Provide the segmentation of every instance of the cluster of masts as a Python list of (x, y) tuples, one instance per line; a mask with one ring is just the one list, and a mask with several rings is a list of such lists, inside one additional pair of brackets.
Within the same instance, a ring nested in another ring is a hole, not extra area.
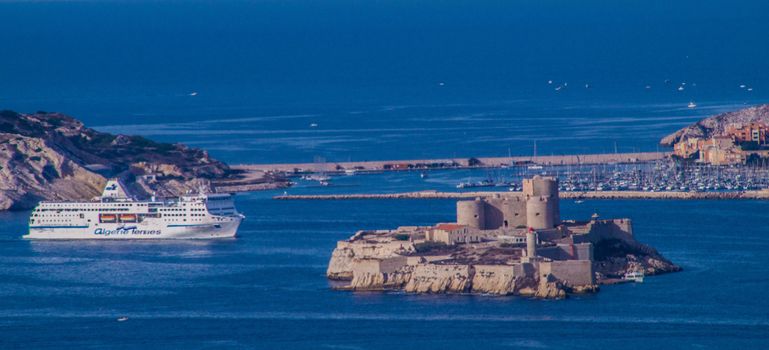
[(527, 167), (512, 167), (513, 174), (501, 174), (498, 169), (496, 177), (488, 174), (487, 178), (480, 181), (467, 181), (456, 186), (461, 189), (479, 187), (505, 187), (512, 191), (520, 191), (519, 179), (529, 177), (535, 174), (545, 174), (559, 178), (559, 190), (575, 192), (586, 191), (636, 191), (659, 192), (720, 192), (757, 190), (769, 188), (769, 164), (765, 163), (746, 165), (721, 166), (706, 164), (694, 164), (672, 160), (659, 160), (661, 161), (630, 164), (615, 164), (564, 166), (544, 166), (542, 170), (535, 173)]

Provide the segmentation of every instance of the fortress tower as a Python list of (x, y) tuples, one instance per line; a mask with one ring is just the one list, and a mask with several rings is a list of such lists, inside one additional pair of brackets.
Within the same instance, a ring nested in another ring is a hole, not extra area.
[(537, 229), (548, 229), (560, 224), (558, 180), (552, 177), (542, 177), (538, 175), (530, 179), (523, 179), (523, 195), (526, 201), (526, 209), (527, 225), (532, 228)]
[(536, 233), (533, 229), (529, 229), (526, 235), (526, 247), (527, 245), (526, 253), (526, 257), (531, 258), (536, 257), (537, 255), (536, 247), (538, 238)]
[(486, 229), (485, 220), (485, 209), (486, 203), (479, 198), (474, 200), (462, 201), (457, 201), (457, 223), (461, 225), (466, 225), (469, 227), (482, 230)]

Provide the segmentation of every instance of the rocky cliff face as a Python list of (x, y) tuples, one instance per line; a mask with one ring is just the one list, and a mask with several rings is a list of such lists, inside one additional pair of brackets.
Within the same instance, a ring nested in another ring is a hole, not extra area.
[(225, 177), (229, 174), (229, 166), (213, 159), (204, 151), (177, 144), (158, 143), (139, 136), (114, 135), (96, 131), (86, 127), (79, 120), (57, 113), (22, 114), (10, 111), (0, 111), (0, 210), (30, 208), (40, 200), (86, 200), (98, 195), (107, 177), (122, 177), (137, 194), (178, 195), (203, 183)]
[(682, 140), (694, 137), (703, 138), (707, 138), (724, 132), (726, 127), (730, 124), (740, 123), (761, 122), (769, 125), (769, 105), (760, 105), (732, 112), (715, 115), (699, 121), (663, 138), (660, 142), (660, 145), (671, 146)]
[(681, 271), (681, 267), (673, 263), (664, 257), (652, 247), (633, 240), (607, 239), (595, 243), (594, 252), (595, 260), (593, 264), (594, 271), (598, 274), (599, 279), (610, 278), (621, 278), (625, 273), (635, 271), (644, 272), (645, 275), (653, 275)]
[[(404, 256), (417, 252), (415, 245), (407, 241), (392, 241), (372, 239), (360, 239), (365, 232), (360, 232), (348, 241), (339, 242), (331, 257), (327, 271), (327, 278), (334, 280), (349, 280), (350, 284), (339, 289), (364, 291), (379, 290), (400, 290), (411, 293), (474, 293), (498, 295), (519, 295), (540, 298), (557, 299), (566, 297), (566, 292), (591, 292), (596, 290), (597, 286), (587, 286), (567, 287), (555, 280), (550, 276), (541, 279), (515, 275), (512, 265), (484, 265), (468, 263), (427, 263), (430, 259), (443, 260), (447, 256), (435, 256), (427, 258), (412, 257), (410, 262)], [(387, 264), (389, 268), (370, 264)]]

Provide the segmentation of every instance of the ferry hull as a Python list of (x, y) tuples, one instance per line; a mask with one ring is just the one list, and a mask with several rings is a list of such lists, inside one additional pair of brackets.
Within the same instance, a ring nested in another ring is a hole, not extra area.
[(91, 240), (102, 239), (112, 240), (163, 239), (207, 239), (230, 238), (235, 237), (242, 218), (235, 218), (226, 221), (196, 224), (168, 225), (158, 227), (141, 225), (129, 227), (117, 224), (111, 225), (102, 225), (98, 227), (80, 226), (66, 227), (62, 226), (54, 227), (30, 227), (30, 232), (22, 238), (33, 240), (64, 240), (87, 239)]

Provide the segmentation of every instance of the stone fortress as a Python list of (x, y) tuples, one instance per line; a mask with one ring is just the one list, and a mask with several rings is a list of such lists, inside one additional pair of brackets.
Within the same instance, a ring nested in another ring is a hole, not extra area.
[(477, 293), (533, 296), (543, 298), (564, 298), (568, 293), (597, 292), (599, 284), (617, 283), (627, 271), (642, 272), (649, 275), (680, 270), (650, 247), (634, 240), (631, 219), (600, 219), (596, 213), (587, 221), (561, 220), (557, 178), (537, 176), (524, 180), (522, 194), (500, 193), (492, 197), (458, 201), (456, 223), (442, 223), (429, 227), (400, 227), (394, 230), (360, 231), (347, 240), (338, 242), (328, 266), (327, 278), (350, 282), (337, 288), (355, 290), (400, 290), (419, 293)]
[(560, 224), (558, 188), (558, 181), (553, 178), (545, 178), (536, 175), (533, 179), (523, 179), (523, 196), (489, 198), (472, 201), (461, 201), (457, 203), (457, 223), (479, 230), (521, 227), (530, 227), (534, 229), (550, 229)]

